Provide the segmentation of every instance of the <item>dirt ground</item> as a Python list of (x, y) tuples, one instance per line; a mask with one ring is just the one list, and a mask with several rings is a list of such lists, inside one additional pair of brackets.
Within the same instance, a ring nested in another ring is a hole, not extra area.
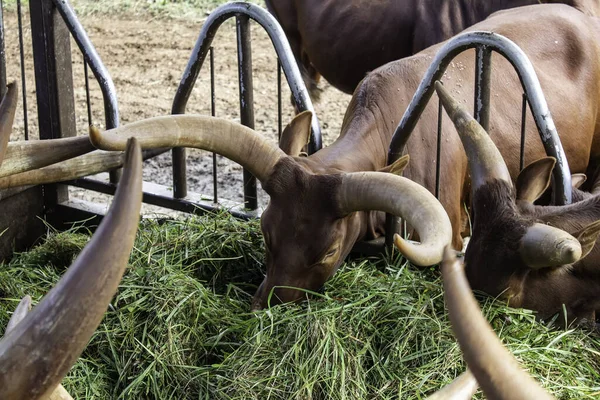
[[(158, 19), (151, 16), (125, 16), (82, 16), (81, 22), (113, 79), (117, 90), (121, 124), (170, 113), (171, 105), (181, 77), (204, 20), (198, 17), (183, 19)], [(256, 130), (263, 133), (275, 143), (277, 135), (276, 55), (267, 35), (258, 24), (252, 23), (253, 70)], [(213, 42), (215, 50), (216, 104), (216, 115), (239, 122), (236, 40), (234, 21), (229, 21), (222, 26)], [(320, 102), (315, 107), (322, 126), (324, 144), (329, 144), (339, 134), (344, 112), (351, 97), (322, 82), (323, 92)], [(188, 150), (188, 190), (212, 196), (212, 154), (197, 150)], [(25, 69), (29, 131), (31, 137), (38, 137), (37, 113), (29, 15), (25, 7), (24, 21)], [(78, 135), (87, 134), (87, 117), (83, 57), (72, 40), (72, 53), (77, 129)], [(218, 196), (237, 202), (242, 202), (242, 172), (240, 166), (219, 156)], [(6, 10), (4, 14), (8, 79), (21, 79), (20, 67), (17, 16), (15, 11)], [(203, 68), (187, 107), (187, 113), (210, 114), (210, 76), (207, 62)], [(168, 186), (172, 186), (171, 157), (169, 153), (145, 162), (144, 180)], [(103, 128), (104, 120), (101, 92), (96, 82), (91, 81), (92, 123)], [(289, 88), (284, 84), (283, 101), (284, 105), (283, 126), (292, 118), (293, 110), (289, 102)], [(106, 196), (71, 188), (72, 197), (98, 201), (106, 200)], [(23, 111), (19, 109), (12, 140), (24, 139), (24, 124)], [(264, 205), (267, 197), (262, 193), (260, 201)], [(100, 179), (107, 179), (107, 174), (99, 174)]]

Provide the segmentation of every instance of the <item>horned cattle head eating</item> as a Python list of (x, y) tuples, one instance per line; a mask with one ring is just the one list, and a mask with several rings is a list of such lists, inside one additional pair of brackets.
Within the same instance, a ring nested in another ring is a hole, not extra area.
[[(416, 244), (397, 238), (396, 242), (404, 255), (416, 265), (433, 265), (441, 260), (443, 247), (451, 241), (451, 228), (449, 220), (440, 203), (425, 189), (413, 182), (392, 173), (376, 172), (345, 173), (340, 170), (325, 170), (316, 158), (320, 151), (309, 157), (296, 157), (308, 139), (311, 115), (307, 112), (297, 116), (285, 130), (281, 145), (290, 155), (268, 141), (254, 131), (236, 123), (211, 117), (180, 115), (153, 118), (101, 133), (92, 128), (90, 138), (96, 147), (103, 150), (123, 150), (128, 137), (136, 137), (145, 149), (181, 146), (200, 148), (222, 154), (246, 167), (260, 182), (271, 199), (263, 214), (261, 224), (266, 246), (267, 273), (253, 300), (253, 308), (262, 308), (280, 302), (297, 301), (305, 296), (303, 289), (316, 291), (334, 274), (356, 241), (364, 236), (374, 215), (370, 210), (385, 211), (405, 218), (418, 233), (422, 243)], [(385, 171), (400, 168), (405, 159)]]
[(465, 256), (466, 273), (472, 286), (494, 296), (503, 295), (512, 306), (536, 310), (543, 319), (565, 310), (569, 320), (576, 318), (594, 321), (596, 311), (600, 310), (600, 275), (598, 251), (595, 244), (600, 231), (600, 196), (590, 196), (570, 205), (562, 206), (537, 206), (532, 203), (548, 188), (555, 159), (545, 158), (531, 164), (521, 172), (514, 187), (502, 156), (485, 131), (449, 93), (442, 85), (436, 82), (436, 89), (445, 108), (455, 125), (467, 154), (472, 184), (473, 198), (472, 204), (473, 224), (472, 238), (467, 248)]

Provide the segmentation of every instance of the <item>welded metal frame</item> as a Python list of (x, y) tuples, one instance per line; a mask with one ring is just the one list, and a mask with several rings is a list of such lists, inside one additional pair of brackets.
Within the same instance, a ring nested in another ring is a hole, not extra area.
[[(490, 83), (492, 52), (500, 54), (514, 67), (524, 90), (523, 108), (528, 103), (547, 154), (557, 160), (553, 173), (553, 203), (557, 205), (570, 204), (572, 195), (571, 176), (566, 156), (534, 68), (527, 56), (513, 41), (497, 33), (475, 31), (457, 35), (440, 48), (418, 87), (392, 138), (388, 154), (388, 164), (394, 163), (402, 154), (406, 144), (420, 117), (432, 96), (434, 91), (434, 81), (440, 80), (453, 59), (461, 53), (472, 48), (476, 48), (475, 105), (474, 115), (486, 130), (489, 124)], [(440, 153), (439, 148), (436, 163), (436, 189), (439, 185)], [(392, 245), (394, 230), (388, 230), (386, 236), (386, 245)], [(395, 225), (395, 217), (388, 215), (387, 228)], [(522, 130), (524, 133), (525, 110), (522, 112)], [(438, 123), (438, 144), (441, 133), (441, 123)], [(525, 150), (523, 142), (521, 148), (521, 161)]]
[[(240, 112), (242, 123), (253, 128), (254, 122), (252, 92), (252, 71), (249, 20), (255, 20), (267, 31), (279, 56), (277, 73), (278, 89), (281, 88), (281, 72), (285, 73), (298, 109), (313, 111), (312, 132), (309, 153), (321, 148), (321, 136), (319, 124), (299, 70), (284, 33), (276, 20), (265, 9), (241, 1), (220, 6), (205, 22), (177, 92), (173, 106), (174, 111), (184, 112), (187, 101), (207, 53), (211, 56), (210, 68), (211, 80), (211, 115), (215, 116), (215, 97), (213, 51), (210, 45), (219, 26), (227, 19), (235, 17), (237, 22), (240, 89)], [(38, 18), (34, 33), (38, 38), (38, 48), (48, 48), (51, 54), (43, 57), (36, 65), (40, 79), (52, 70), (59, 70), (53, 66), (55, 53), (70, 59), (70, 51), (61, 51), (62, 47), (53, 50), (57, 40), (55, 24), (63, 28), (58, 39), (61, 47), (69, 42), (63, 38), (72, 36), (84, 58), (84, 74), (86, 78), (86, 98), (89, 98), (88, 67), (94, 75), (101, 89), (105, 114), (105, 123), (108, 130), (119, 126), (119, 112), (117, 94), (112, 78), (82, 26), (68, 0), (31, 0), (30, 7), (33, 18)], [(206, 201), (208, 197), (195, 193), (190, 193), (181, 198), (173, 196), (170, 187), (149, 183), (144, 186), (144, 202), (175, 210), (200, 214), (205, 212), (225, 209), (238, 218), (256, 218), (261, 214), (257, 206), (255, 177), (245, 172), (245, 207), (217, 197), (216, 184), (216, 156), (213, 160), (213, 201)], [(74, 213), (84, 215), (88, 211), (77, 209), (78, 203), (69, 201), (66, 189), (69, 185), (108, 194), (114, 193), (119, 176), (111, 172), (111, 179), (108, 183), (89, 178), (82, 178), (53, 185), (44, 185), (45, 209), (53, 214), (52, 221), (60, 224)], [(41, 139), (60, 137), (74, 133), (74, 125), (63, 132), (58, 110), (49, 110), (44, 105), (41, 112), (48, 121), (55, 121), (51, 132), (41, 133)], [(52, 94), (52, 88), (47, 88), (44, 104), (48, 103), (61, 105), (63, 100), (56, 100), (56, 96), (63, 98), (58, 92), (72, 92), (71, 73), (68, 80), (60, 83), (57, 93)], [(185, 164), (181, 175), (174, 172), (173, 179), (185, 183)], [(281, 93), (278, 91), (278, 125), (281, 126)], [(163, 149), (144, 152), (146, 158), (169, 150)], [(91, 109), (88, 101), (88, 122), (91, 122)], [(183, 150), (174, 148), (174, 152)], [(69, 119), (74, 114), (69, 112)]]
[[(281, 66), (290, 87), (296, 107), (299, 111), (310, 110), (313, 114), (311, 126), (311, 136), (307, 151), (310, 155), (322, 147), (321, 133), (319, 123), (307, 90), (303, 82), (301, 74), (284, 32), (275, 18), (266, 10), (256, 5), (245, 2), (231, 2), (223, 5), (215, 9), (208, 17), (204, 23), (174, 98), (172, 109), (172, 114), (183, 114), (199, 73), (208, 54), (213, 40), (219, 28), (226, 20), (235, 17), (238, 36), (238, 59), (240, 74), (240, 93), (251, 98), (252, 89), (246, 83), (251, 73), (251, 56), (248, 52), (249, 46), (249, 30), (244, 27), (248, 19), (252, 19), (265, 29), (278, 55)], [(175, 198), (182, 198), (186, 196), (187, 192), (185, 162), (185, 148), (175, 148), (173, 154), (174, 194)], [(251, 106), (241, 95), (240, 100), (240, 107), (242, 115), (242, 124), (252, 127), (250, 121)], [(244, 199), (249, 206), (256, 206), (252, 202), (253, 191)], [(252, 182), (245, 181), (244, 190), (256, 190), (251, 188)], [(247, 207), (253, 210), (257, 207)]]

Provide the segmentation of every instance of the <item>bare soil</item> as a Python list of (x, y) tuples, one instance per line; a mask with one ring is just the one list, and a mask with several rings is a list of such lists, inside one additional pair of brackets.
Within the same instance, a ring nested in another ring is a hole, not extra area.
[[(118, 16), (94, 15), (81, 17), (81, 22), (113, 79), (117, 90), (121, 124), (170, 113), (172, 101), (185, 67), (203, 23), (203, 19), (196, 17), (175, 20), (127, 14)], [(259, 25), (252, 23), (253, 73), (254, 84), (255, 128), (275, 143), (277, 139), (277, 101), (276, 56), (268, 36)], [(239, 110), (235, 27), (232, 20), (222, 26), (213, 43), (215, 49), (216, 115), (239, 122)], [(350, 96), (330, 87), (324, 80), (321, 84), (324, 90), (320, 101), (315, 107), (322, 126), (324, 144), (330, 143), (337, 137)], [(188, 152), (188, 189), (212, 197), (212, 154), (190, 148)], [(36, 94), (31, 43), (31, 28), (29, 18), (26, 11), (24, 17), (25, 70), (29, 132), (32, 138), (38, 137)], [(76, 45), (72, 40), (72, 60), (77, 129), (78, 136), (87, 134), (88, 119), (87, 114), (83, 58)], [(218, 190), (220, 197), (238, 202), (242, 202), (242, 172), (239, 166), (219, 156)], [(4, 15), (6, 43), (7, 73), (8, 79), (21, 79), (20, 67), (17, 16), (15, 11), (7, 10)], [(187, 113), (210, 115), (210, 77), (207, 62), (201, 73), (187, 107)], [(168, 186), (172, 185), (171, 157), (170, 152), (145, 162), (144, 180)], [(92, 124), (104, 127), (103, 103), (100, 89), (93, 79), (90, 84), (92, 109)], [(283, 106), (283, 126), (293, 117), (293, 109), (289, 101), (289, 91), (284, 79)], [(19, 109), (11, 140), (18, 140), (24, 137), (24, 111)], [(98, 201), (106, 200), (106, 196), (71, 188), (72, 197)], [(266, 196), (261, 194), (261, 204), (265, 203)], [(99, 174), (100, 179), (107, 179), (107, 174)]]

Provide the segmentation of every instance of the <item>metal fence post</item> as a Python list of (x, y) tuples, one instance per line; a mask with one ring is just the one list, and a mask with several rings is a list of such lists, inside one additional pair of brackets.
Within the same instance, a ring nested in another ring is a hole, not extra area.
[[(252, 72), (251, 39), (251, 33), (249, 27), (249, 17), (245, 15), (237, 15), (236, 20), (237, 46), (238, 52), (239, 89), (240, 101), (240, 110), (241, 124), (254, 129), (253, 85)], [(244, 207), (253, 210), (258, 208), (257, 195), (256, 178), (244, 168), (243, 174), (244, 182)]]
[[(45, 227), (39, 217), (43, 214), (42, 189), (36, 186), (25, 190), (0, 190), (0, 229), (0, 260), (6, 260), (11, 258), (14, 251), (21, 251), (31, 246), (45, 231)], [(3, 16), (3, 7), (2, 0), (0, 0), (0, 98), (5, 95), (7, 82), (6, 69), (5, 42)], [(11, 80), (17, 77), (10, 77)]]
[(474, 117), (489, 134), (490, 97), (491, 67), (492, 52), (491, 49), (485, 46), (476, 47), (476, 71), (475, 82), (474, 105)]
[(6, 92), (7, 79), (6, 74), (6, 69), (5, 46), (4, 28), (3, 15), (3, 5), (2, 0), (0, 0), (0, 100)]
[[(52, 0), (30, 0), (30, 12), (35, 75), (40, 139), (51, 139), (76, 135), (76, 130), (71, 59), (70, 32), (58, 12)], [(52, 212), (58, 203), (66, 201), (68, 197), (68, 191), (66, 187), (53, 184), (43, 186), (45, 211)]]

